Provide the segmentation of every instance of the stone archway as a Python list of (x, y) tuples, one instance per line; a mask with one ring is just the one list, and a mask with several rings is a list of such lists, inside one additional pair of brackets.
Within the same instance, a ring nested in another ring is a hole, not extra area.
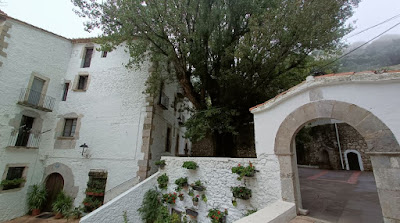
[(303, 105), (289, 114), (281, 124), (276, 134), (275, 141), (274, 151), (278, 158), (280, 167), (280, 171), (282, 198), (285, 201), (294, 202), (299, 210), (302, 206), (295, 150), (294, 137), (297, 133), (305, 124), (318, 119), (335, 119), (343, 121), (355, 128), (364, 138), (368, 147), (368, 153), (370, 154), (383, 215), (386, 220), (400, 220), (400, 199), (398, 198), (400, 194), (400, 186), (394, 187), (395, 182), (400, 180), (400, 176), (393, 176), (390, 180), (387, 176), (399, 167), (391, 165), (391, 156), (395, 156), (398, 163), (398, 156), (400, 151), (400, 147), (395, 137), (390, 129), (377, 117), (369, 111), (356, 105), (340, 101), (330, 100), (322, 100)]
[(46, 167), (44, 171), (44, 174), (43, 179), (45, 184), (47, 182), (45, 182), (51, 174), (57, 173), (61, 175), (64, 181), (63, 188), (63, 189), (66, 193), (68, 195), (74, 198), (77, 196), (78, 191), (79, 187), (74, 185), (74, 176), (72, 171), (67, 165), (57, 162)]

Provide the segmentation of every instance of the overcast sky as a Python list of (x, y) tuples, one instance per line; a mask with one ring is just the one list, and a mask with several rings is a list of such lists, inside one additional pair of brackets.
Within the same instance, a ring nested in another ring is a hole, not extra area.
[[(99, 33), (88, 33), (84, 31), (83, 20), (72, 11), (73, 5), (69, 0), (0, 0), (0, 8), (10, 16), (55, 33), (69, 38), (92, 37), (97, 36)], [(352, 32), (354, 33), (374, 25), (400, 13), (400, 0), (362, 0), (354, 16), (349, 20), (355, 22), (354, 25), (357, 28)], [(348, 42), (366, 41), (374, 37), (394, 25), (400, 22), (400, 16), (398, 18), (376, 28), (370, 30), (364, 33), (348, 39)], [(390, 34), (400, 34), (400, 25), (388, 33)]]

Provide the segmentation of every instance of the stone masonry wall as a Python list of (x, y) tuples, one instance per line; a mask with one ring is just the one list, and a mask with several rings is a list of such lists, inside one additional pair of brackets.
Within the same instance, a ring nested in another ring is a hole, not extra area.
[[(338, 146), (334, 124), (328, 124), (311, 127), (309, 131), (310, 137), (307, 142), (302, 145), (297, 144), (298, 163), (304, 165), (311, 165), (320, 166), (320, 168), (324, 168), (323, 164), (321, 161), (321, 157), (324, 149), (329, 155), (330, 168), (337, 170), (342, 170)], [(340, 142), (344, 165), (345, 156), (344, 154), (346, 150), (357, 150), (361, 155), (365, 171), (372, 171), (371, 161), (369, 155), (365, 153), (369, 151), (366, 143), (362, 136), (352, 127), (345, 123), (337, 123)]]

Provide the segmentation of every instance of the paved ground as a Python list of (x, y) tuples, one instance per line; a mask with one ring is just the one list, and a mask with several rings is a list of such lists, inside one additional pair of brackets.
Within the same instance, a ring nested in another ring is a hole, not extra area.
[[(303, 208), (310, 211), (308, 216), (319, 219), (331, 222), (346, 223), (379, 223), (383, 222), (383, 218), (375, 183), (374, 177), (372, 172), (351, 171), (339, 171), (303, 168), (299, 168), (300, 186), (303, 204)], [(307, 221), (310, 222), (319, 222), (317, 221)]]
[(78, 223), (79, 221), (79, 219), (68, 219), (70, 220), (64, 219), (54, 219), (54, 217), (47, 219), (41, 219), (30, 216), (27, 216), (29, 215), (14, 219), (10, 221), (4, 222), (7, 223), (67, 223), (65, 222), (72, 223)]

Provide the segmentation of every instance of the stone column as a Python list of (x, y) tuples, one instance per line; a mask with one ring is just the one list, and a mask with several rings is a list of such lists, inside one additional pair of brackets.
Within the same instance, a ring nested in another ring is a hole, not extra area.
[(378, 193), (383, 215), (385, 223), (400, 223), (400, 152), (372, 152), (368, 154), (371, 155), (371, 160)]

